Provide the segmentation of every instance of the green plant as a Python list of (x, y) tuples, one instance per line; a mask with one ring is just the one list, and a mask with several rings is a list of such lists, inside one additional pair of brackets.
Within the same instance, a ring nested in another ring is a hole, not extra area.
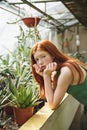
[(7, 100), (9, 100), (7, 99), (11, 96), (10, 92), (9, 94), (5, 87), (3, 88), (1, 85), (0, 90), (0, 109), (5, 107), (9, 104), (4, 102)]
[(81, 51), (77, 51), (73, 54), (72, 55), (73, 57), (78, 59), (85, 63), (86, 61), (85, 54), (87, 53), (85, 51), (79, 52)]
[[(34, 35), (33, 37), (32, 31), (24, 32), (23, 28), (20, 26), (19, 25), (20, 29), (20, 34), (17, 36), (18, 42), (16, 50), (13, 51), (15, 52), (11, 52), (8, 48), (8, 55), (7, 53), (6, 57), (1, 56), (0, 59), (1, 66), (0, 69), (1, 69), (0, 72), (1, 75), (0, 80), (0, 82), (3, 76), (3, 81), (4, 83), (7, 82), (5, 85), (7, 93), (6, 98), (9, 94), (10, 96), (9, 100), (11, 103), (11, 105), (13, 105), (17, 107), (23, 107), (34, 106), (40, 103), (36, 101), (40, 100), (39, 99), (38, 94), (38, 88), (32, 76), (30, 65), (29, 57), (30, 55), (30, 45), (29, 41), (27, 44), (27, 38), (31, 38), (32, 39), (36, 36)], [(23, 104), (19, 104), (21, 103), (19, 102), (23, 103)], [(2, 95), (4, 96), (3, 93)], [(24, 106), (24, 102), (25, 104)]]
[[(11, 105), (18, 107), (25, 107), (25, 108), (31, 105), (32, 106), (34, 106), (38, 104), (39, 102), (35, 101), (39, 99), (38, 96), (38, 89), (37, 85), (32, 76), (32, 75), (29, 62), (23, 58), (21, 58), (21, 56), (18, 50), (15, 54), (13, 52), (12, 54), (13, 58), (12, 58), (11, 62), (7, 63), (5, 58), (1, 58), (1, 62), (4, 64), (0, 67), (0, 82), (1, 86), (4, 85), (5, 92), (1, 94), (3, 97), (1, 102), (4, 102), (6, 98), (7, 100), (9, 97), (9, 101), (11, 102)], [(5, 95), (3, 94), (6, 93)], [(25, 102), (25, 106), (24, 104)], [(18, 49), (19, 51), (19, 48)], [(20, 49), (21, 51), (21, 48)], [(4, 61), (6, 62), (3, 62)]]
[(2, 108), (6, 106), (7, 104), (8, 106), (8, 103), (6, 103), (6, 99), (7, 101), (10, 96), (11, 95), (8, 91), (9, 87), (8, 78), (9, 77), (13, 79), (14, 77), (13, 69), (12, 68), (10, 63), (9, 65), (9, 55), (5, 55), (7, 56), (3, 58), (4, 57), (0, 56), (0, 65), (1, 63), (0, 68), (0, 108)]
[(11, 80), (10, 81), (11, 86), (10, 84), (10, 90), (11, 96), (10, 97), (11, 105), (18, 108), (22, 108), (33, 107), (39, 104), (40, 103), (39, 99), (37, 86), (35, 82), (34, 81), (29, 83), (26, 87), (22, 84), (19, 88), (15, 87)]
[(40, 102), (38, 101), (39, 99), (38, 87), (32, 76), (31, 69), (30, 70), (30, 65), (27, 61), (23, 62), (22, 60), (18, 60), (18, 56), (20, 55), (15, 56), (17, 57), (14, 56), (13, 60), (15, 61), (14, 63), (14, 67), (13, 71), (14, 75), (14, 78), (13, 78), (10, 76), (8, 76), (9, 90), (9, 92), (11, 95), (9, 99), (9, 102), (10, 100), (12, 106), (23, 108), (25, 108), (31, 106), (35, 106), (39, 104)]
[[(32, 76), (32, 75), (29, 64), (26, 62), (25, 61), (23, 65), (20, 61), (19, 59), (19, 62), (17, 58), (16, 60), (14, 55), (13, 60), (11, 65), (9, 64), (2, 65), (0, 68), (0, 105), (1, 105), (8, 99), (10, 103), (9, 105), (15, 106), (16, 107), (25, 108), (31, 106), (35, 106), (39, 104), (40, 103), (39, 100), (38, 87)], [(1, 60), (3, 61), (4, 60), (5, 62), (5, 59)]]

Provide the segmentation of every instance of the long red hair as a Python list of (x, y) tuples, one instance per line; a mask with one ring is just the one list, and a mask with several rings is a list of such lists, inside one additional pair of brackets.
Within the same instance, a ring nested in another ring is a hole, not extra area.
[(31, 62), (32, 72), (34, 77), (40, 86), (40, 96), (43, 97), (44, 97), (45, 94), (44, 85), (43, 77), (42, 77), (35, 72), (35, 68), (33, 66), (36, 62), (34, 58), (34, 53), (38, 50), (42, 50), (46, 51), (52, 55), (53, 58), (54, 56), (54, 63), (55, 61), (58, 65), (58, 69), (59, 69), (63, 66), (68, 66), (71, 70), (73, 75), (73, 67), (75, 67), (75, 68), (79, 73), (80, 76), (78, 84), (82, 78), (83, 74), (79, 66), (77, 65), (79, 64), (83, 66), (87, 66), (86, 65), (78, 60), (75, 59), (66, 55), (57, 49), (57, 47), (51, 42), (47, 40), (43, 40), (39, 42), (34, 44), (34, 45), (31, 50), (31, 55), (30, 59), (31, 57)]

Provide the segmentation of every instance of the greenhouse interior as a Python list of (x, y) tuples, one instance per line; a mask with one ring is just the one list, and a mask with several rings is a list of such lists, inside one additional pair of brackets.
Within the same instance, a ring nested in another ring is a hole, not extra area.
[[(0, 59), (0, 130), (59, 130), (87, 130), (87, 109), (83, 103), (81, 103), (70, 94), (66, 92), (63, 98), (55, 110), (50, 109), (48, 102), (48, 98), (42, 99), (39, 96), (39, 87), (32, 74), (32, 70), (34, 71), (31, 66), (31, 61), (30, 57), (32, 48), (35, 44), (45, 40), (49, 41), (54, 44), (55, 47), (62, 53), (66, 55), (82, 62), (86, 66), (84, 70), (87, 71), (87, 48), (86, 42), (87, 38), (87, 0), (81, 0), (80, 1), (74, 0), (17, 0), (0, 0)], [(79, 69), (75, 68), (71, 69), (73, 76), (78, 73), (79, 73)], [(87, 72), (84, 75), (80, 72), (79, 80), (85, 79)], [(25, 108), (27, 108), (29, 115), (25, 112)], [(20, 115), (19, 112), (19, 108), (21, 108), (22, 112)], [(85, 94), (84, 98), (86, 98), (87, 92), (82, 93)], [(37, 58), (34, 62), (38, 63)], [(78, 96), (79, 94), (81, 90), (78, 90)], [(24, 114), (28, 117), (22, 117)], [(19, 114), (18, 118), (15, 113)], [(83, 88), (86, 92), (87, 88)], [(57, 90), (53, 90), (54, 93)], [(49, 49), (48, 47), (48, 52), (50, 52)], [(17, 107), (18, 109), (16, 113), (16, 111)], [(62, 58), (60, 61), (62, 62)], [(87, 87), (87, 82), (86, 84)]]

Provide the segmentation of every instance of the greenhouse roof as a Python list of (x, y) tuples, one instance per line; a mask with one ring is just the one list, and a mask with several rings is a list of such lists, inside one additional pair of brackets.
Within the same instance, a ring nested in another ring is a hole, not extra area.
[[(73, 26), (78, 26), (79, 23), (84, 26), (87, 27), (87, 1), (85, 0), (79, 0), (81, 1), (73, 0), (35, 0), (0, 0), (0, 53), (4, 53), (4, 52), (9, 45), (9, 49), (12, 50), (15, 48), (17, 39), (16, 38), (19, 33), (18, 23), (13, 25), (13, 23), (15, 23), (21, 19), (25, 17), (29, 17), (33, 16), (34, 17), (38, 17), (41, 19), (38, 26), (41, 29), (38, 31), (47, 35), (43, 30), (48, 30), (49, 33), (50, 31), (50, 30), (56, 33), (64, 32), (67, 28), (68, 29)], [(25, 26), (23, 22), (20, 21), (21, 25), (24, 26)], [(12, 24), (9, 24), (10, 23)]]
[(5, 0), (0, 2), (0, 9), (2, 9), (9, 12), (9, 13), (13, 13), (13, 14), (18, 16), (21, 17), (25, 17), (32, 16), (41, 18), (41, 20), (40, 25), (43, 26), (47, 26), (49, 28), (55, 28), (59, 31), (57, 32), (62, 32), (67, 28), (75, 25), (79, 23), (79, 22), (75, 17), (70, 11), (61, 1), (53, 0), (41, 0), (43, 1), (39, 0)]

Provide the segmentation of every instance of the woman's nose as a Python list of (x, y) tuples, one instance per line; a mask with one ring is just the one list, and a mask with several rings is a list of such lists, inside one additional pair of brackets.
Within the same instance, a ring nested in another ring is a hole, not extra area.
[(44, 63), (42, 59), (39, 59), (39, 65), (43, 65), (43, 63)]

